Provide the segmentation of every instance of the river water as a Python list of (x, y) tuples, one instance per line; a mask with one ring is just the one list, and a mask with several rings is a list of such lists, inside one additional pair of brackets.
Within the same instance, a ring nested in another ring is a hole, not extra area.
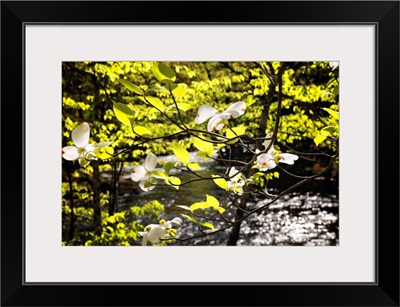
[[(262, 246), (273, 245), (292, 246), (296, 245), (303, 246), (339, 246), (339, 207), (337, 194), (323, 194), (317, 191), (302, 191), (289, 193), (266, 207), (261, 213), (251, 215), (242, 222), (238, 246)], [(150, 192), (142, 192), (139, 188), (133, 193), (128, 193), (120, 197), (119, 209), (126, 209), (134, 205), (142, 205), (154, 199), (165, 205), (165, 212), (160, 217), (168, 220), (187, 212), (177, 205), (189, 206), (196, 202), (205, 201), (205, 193), (217, 198), (221, 206), (228, 209), (224, 214), (228, 219), (233, 220), (236, 209), (232, 208), (230, 199), (226, 196), (226, 192), (220, 188), (211, 180), (195, 182), (181, 186), (179, 190), (160, 184)], [(192, 238), (200, 233), (196, 225), (183, 217), (183, 225), (178, 230), (177, 240), (171, 245), (199, 246), (204, 245), (222, 246), (227, 244), (230, 228), (205, 237)], [(201, 167), (197, 172), (205, 177), (211, 177), (211, 174), (222, 174), (223, 169), (210, 160), (206, 163), (202, 160)], [(247, 204), (247, 211), (266, 205), (270, 200), (259, 198), (251, 198)], [(193, 174), (178, 170), (175, 174), (183, 183), (195, 178)], [(137, 221), (144, 224), (157, 223), (157, 220), (151, 220), (146, 217), (138, 217)], [(219, 229), (227, 224), (223, 222), (213, 222), (215, 229)], [(127, 167), (124, 177), (128, 179), (131, 170)], [(167, 156), (164, 160), (172, 160), (173, 156)], [(192, 161), (197, 158), (193, 155)]]

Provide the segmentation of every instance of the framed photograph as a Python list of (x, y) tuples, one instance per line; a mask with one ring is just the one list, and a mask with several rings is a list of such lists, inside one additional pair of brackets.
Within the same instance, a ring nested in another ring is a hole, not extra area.
[(1, 306), (399, 306), (399, 1), (231, 1), (86, 1), (2, 1), (1, 6), (1, 175)]

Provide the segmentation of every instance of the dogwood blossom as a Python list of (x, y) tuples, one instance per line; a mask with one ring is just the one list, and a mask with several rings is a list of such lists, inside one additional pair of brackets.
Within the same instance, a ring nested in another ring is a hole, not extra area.
[(337, 61), (331, 61), (330, 63), (329, 61), (329, 65), (332, 69), (332, 71), (336, 69), (339, 65), (339, 62)]
[(177, 225), (178, 227), (182, 225), (182, 218), (176, 217), (170, 221), (160, 220), (159, 224), (150, 224), (146, 226), (143, 232), (138, 232), (143, 237), (142, 242), (142, 246), (146, 246), (148, 242), (155, 244), (156, 243), (160, 243), (162, 239), (172, 238), (176, 236), (176, 229), (173, 228), (173, 224)]
[(208, 105), (201, 105), (198, 110), (198, 113), (194, 121), (198, 124), (204, 123), (205, 121), (209, 119), (207, 129), (210, 132), (224, 128), (224, 124), (219, 122), (223, 120), (228, 120), (232, 118), (236, 118), (244, 114), (246, 109), (246, 105), (243, 101), (239, 101), (229, 106), (226, 110), (221, 113), (213, 107)]
[[(282, 163), (290, 165), (294, 165), (294, 161), (298, 160), (299, 157), (296, 155), (288, 153), (281, 153), (275, 152), (275, 150), (272, 146), (271, 149), (266, 153), (264, 153), (258, 156), (256, 161), (255, 163), (257, 168), (261, 171), (265, 171), (270, 170), (274, 168), (279, 164), (277, 163)], [(257, 154), (261, 151), (256, 151)]]
[(267, 133), (265, 137), (266, 138), (267, 138), (263, 143), (265, 149), (268, 149), (269, 144), (273, 141), (272, 140), (273, 133)]
[(243, 193), (243, 187), (245, 184), (245, 182), (243, 178), (241, 173), (238, 173), (237, 169), (234, 167), (232, 167), (229, 172), (229, 177), (233, 177), (228, 182), (228, 190), (232, 191), (239, 195), (242, 195)]
[(147, 156), (145, 160), (144, 166), (142, 165), (137, 166), (132, 170), (131, 177), (132, 181), (139, 182), (139, 186), (142, 190), (147, 192), (155, 188), (158, 182), (158, 179), (164, 179), (161, 177), (154, 174), (153, 175), (153, 171), (164, 171), (161, 169), (156, 169), (157, 161), (157, 156), (150, 152)]
[(80, 124), (72, 131), (71, 136), (74, 146), (66, 146), (62, 148), (62, 157), (69, 161), (73, 161), (78, 159), (80, 165), (85, 166), (89, 164), (91, 160), (96, 160), (96, 155), (94, 152), (95, 148), (93, 144), (89, 144), (90, 132), (90, 128), (88, 122), (84, 122)]

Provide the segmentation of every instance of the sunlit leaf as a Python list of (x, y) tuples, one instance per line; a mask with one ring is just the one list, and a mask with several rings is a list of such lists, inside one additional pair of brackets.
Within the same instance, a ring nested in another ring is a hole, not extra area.
[(163, 63), (154, 63), (152, 66), (152, 71), (156, 79), (160, 81), (167, 79), (174, 81), (175, 81), (176, 77), (175, 76), (175, 72), (167, 65)]
[(164, 178), (164, 179), (167, 178), (167, 175), (163, 172), (159, 170), (155, 170), (150, 173), (152, 174), (159, 177)]
[(187, 165), (188, 164), (190, 159), (190, 155), (188, 151), (181, 145), (178, 143), (174, 143), (173, 146), (173, 151), (174, 153), (178, 159), (183, 165)]
[(189, 162), (187, 165), (187, 167), (194, 171), (198, 170), (200, 166), (201, 165), (197, 162)]
[(213, 196), (206, 194), (206, 201), (211, 207), (215, 209), (219, 207), (219, 201)]
[(185, 214), (181, 214), (181, 216), (182, 216), (197, 224), (198, 224), (198, 222), (195, 218)]
[(137, 125), (133, 127), (133, 132), (140, 136), (148, 138), (152, 136), (152, 134), (150, 130), (145, 127)]
[(134, 117), (134, 113), (132, 109), (131, 109), (125, 104), (117, 102), (114, 102), (113, 105), (113, 110), (115, 115), (120, 122), (126, 125), (130, 126), (131, 124), (131, 119), (135, 118)]
[(162, 112), (166, 111), (165, 110), (165, 107), (163, 103), (159, 98), (151, 96), (145, 96), (146, 101), (150, 103), (152, 105), (157, 109)]
[(229, 138), (233, 138), (237, 136), (239, 136), (245, 134), (246, 128), (247, 127), (241, 126), (237, 126), (239, 127), (234, 127), (226, 131), (226, 137)]
[(208, 222), (204, 222), (206, 221), (202, 222), (201, 223), (202, 227), (203, 226), (211, 229), (214, 230), (214, 228), (213, 224), (212, 224)]
[(200, 151), (197, 155), (205, 160), (208, 160), (214, 153), (214, 147), (212, 143), (210, 142), (204, 141), (198, 138), (194, 138), (193, 140), (193, 144), (197, 150), (198, 149)]
[(166, 178), (166, 182), (167, 184), (171, 184), (174, 188), (178, 190), (180, 188), (181, 180), (177, 177), (169, 176), (171, 177)]
[(203, 210), (207, 208), (208, 207), (210, 207), (210, 205), (205, 202), (197, 202), (193, 204), (190, 207), (190, 211), (194, 212), (196, 210), (201, 209)]
[(225, 179), (220, 177), (221, 176), (216, 175), (212, 175), (214, 183), (218, 186), (224, 190), (228, 190), (228, 183)]
[(319, 135), (318, 137), (317, 135), (314, 139), (315, 144), (318, 146), (319, 146), (319, 144), (323, 142), (327, 137), (326, 135)]
[(136, 94), (143, 95), (143, 90), (141, 88), (134, 84), (129, 81), (121, 79), (118, 80), (118, 81), (127, 88), (132, 91), (136, 93)]
[(193, 106), (191, 104), (187, 103), (177, 103), (178, 108), (181, 110), (186, 112), (187, 111), (193, 108)]
[(323, 110), (325, 110), (327, 112), (333, 117), (338, 120), (339, 118), (339, 112), (333, 110), (329, 108), (325, 108), (324, 106)]
[(172, 90), (173, 95), (178, 98), (183, 97), (185, 95), (186, 91), (184, 87), (180, 85), (177, 86), (177, 87)]
[(100, 147), (102, 148), (97, 148), (94, 150), (94, 154), (95, 152), (97, 158), (99, 158), (103, 160), (112, 158), (113, 157), (114, 149), (111, 147)]
[(224, 211), (225, 213), (225, 209), (221, 207), (217, 207), (219, 208), (215, 208), (215, 210), (222, 214)]
[(332, 126), (327, 126), (322, 129), (321, 130), (321, 134), (324, 135), (330, 135), (336, 132), (337, 128), (336, 130), (336, 127)]

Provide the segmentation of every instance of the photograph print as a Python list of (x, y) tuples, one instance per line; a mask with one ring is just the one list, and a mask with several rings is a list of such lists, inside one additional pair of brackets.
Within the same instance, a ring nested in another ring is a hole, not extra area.
[(62, 62), (62, 170), (62, 246), (266, 246), (339, 246), (339, 62), (329, 59), (319, 62), (194, 62)]

